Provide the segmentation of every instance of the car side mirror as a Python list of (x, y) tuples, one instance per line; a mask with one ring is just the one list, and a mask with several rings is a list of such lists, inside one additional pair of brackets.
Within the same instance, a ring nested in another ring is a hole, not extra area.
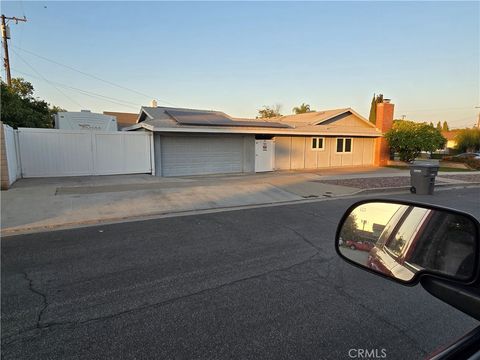
[(468, 214), (436, 206), (391, 200), (369, 200), (356, 203), (347, 210), (338, 227), (336, 237), (336, 248), (338, 254), (349, 262), (368, 270), (406, 284), (415, 284), (423, 273), (467, 284), (473, 283), (477, 279), (479, 264), (479, 242), (480, 224), (474, 217)]

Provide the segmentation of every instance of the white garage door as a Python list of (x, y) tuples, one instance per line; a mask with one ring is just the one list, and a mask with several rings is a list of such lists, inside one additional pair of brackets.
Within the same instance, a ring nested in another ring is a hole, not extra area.
[(230, 137), (219, 135), (217, 136), (162, 136), (161, 139), (162, 176), (175, 176), (204, 174), (227, 173), (243, 172), (243, 137)]

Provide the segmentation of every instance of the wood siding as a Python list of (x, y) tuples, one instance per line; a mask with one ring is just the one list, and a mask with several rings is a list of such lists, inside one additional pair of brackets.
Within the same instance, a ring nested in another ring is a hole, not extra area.
[(349, 166), (369, 166), (373, 165), (374, 153), (374, 138), (352, 138), (352, 153), (336, 153), (336, 141), (337, 137), (324, 137), (324, 149), (311, 149), (312, 137), (296, 136), (291, 137), (287, 136), (277, 136), (275, 139), (275, 170), (282, 170), (307, 169)]

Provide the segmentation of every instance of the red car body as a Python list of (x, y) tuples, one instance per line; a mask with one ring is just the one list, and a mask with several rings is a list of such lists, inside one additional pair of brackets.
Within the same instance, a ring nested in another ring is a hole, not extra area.
[(360, 242), (362, 241), (357, 241), (347, 240), (346, 242), (346, 246), (352, 249), (369, 252), (374, 246), (374, 244), (370, 242), (366, 241)]

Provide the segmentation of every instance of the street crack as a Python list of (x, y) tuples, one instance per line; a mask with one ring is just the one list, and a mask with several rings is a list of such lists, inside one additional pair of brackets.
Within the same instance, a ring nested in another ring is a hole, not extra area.
[(304, 235), (295, 229), (287, 225), (283, 224), (277, 224), (289, 230), (294, 233), (301, 239), (316, 251), (316, 254), (321, 252), (321, 249), (318, 247), (312, 242)]
[(41, 321), (43, 314), (47, 308), (49, 304), (48, 303), (46, 294), (45, 294), (38, 290), (34, 288), (33, 284), (33, 280), (29, 278), (27, 273), (25, 270), (23, 273), (25, 279), (28, 283), (28, 287), (31, 292), (41, 297), (43, 303), (41, 308), (37, 316), (36, 328), (41, 328)]
[[(22, 329), (18, 333), (12, 334), (8, 336), (2, 337), (1, 342), (2, 340), (2, 345), (9, 345), (23, 339), (22, 338), (15, 338), (17, 337), (34, 330), (42, 329), (43, 327), (41, 323), (42, 317), (45, 311), (49, 305), (48, 303), (46, 294), (43, 293), (35, 288), (33, 284), (33, 280), (29, 278), (29, 277), (26, 271), (23, 271), (22, 274), (24, 278), (28, 284), (28, 290), (32, 293), (41, 297), (42, 299), (42, 305), (40, 310), (37, 315), (36, 323), (32, 326)], [(10, 341), (9, 340), (13, 338), (17, 339)]]
[(42, 324), (41, 319), (43, 313), (48, 306), (48, 304), (46, 296), (31, 286), (31, 291), (41, 296), (44, 300), (44, 306), (40, 312), (37, 320), (37, 324), (36, 328), (41, 329), (45, 329), (60, 326), (87, 324), (93, 322), (106, 320), (118, 317), (124, 315), (151, 308), (166, 306), (187, 299), (210, 292), (214, 292), (230, 286), (238, 284), (242, 282), (260, 278), (277, 272), (288, 271), (295, 267), (305, 264), (312, 260), (318, 254), (317, 252), (303, 260), (285, 267), (272, 269), (262, 273), (249, 276), (218, 285), (180, 296), (155, 303), (141, 306), (107, 315), (101, 316), (80, 321), (51, 322)]

